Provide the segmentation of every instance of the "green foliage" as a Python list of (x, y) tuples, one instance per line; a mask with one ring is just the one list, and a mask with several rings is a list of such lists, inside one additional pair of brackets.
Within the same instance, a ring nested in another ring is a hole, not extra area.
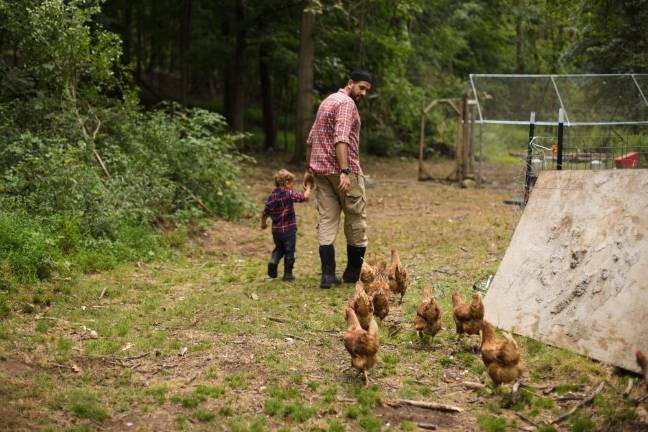
[(571, 418), (569, 421), (572, 427), (572, 432), (591, 432), (595, 430), (595, 426), (593, 422), (589, 418), (580, 414)]
[(123, 261), (149, 259), (160, 256), (160, 237), (154, 229), (156, 223), (175, 223), (206, 216), (234, 218), (247, 208), (249, 202), (239, 189), (238, 174), (240, 163), (245, 159), (234, 147), (241, 135), (230, 134), (222, 116), (202, 109), (186, 109), (170, 104), (146, 112), (137, 104), (135, 89), (129, 83), (129, 72), (120, 65), (121, 41), (117, 35), (102, 28), (97, 19), (102, 2), (50, 0), (25, 0), (22, 7), (13, 7), (0, 0), (0, 14), (4, 21), (2, 45), (16, 47), (20, 62), (10, 64), (0, 57), (0, 131), (4, 139), (0, 151), (0, 266), (3, 276), (23, 282), (70, 274), (78, 271), (89, 272), (111, 268)]
[(221, 396), (225, 393), (225, 390), (219, 387), (200, 385), (199, 384), (195, 390), (195, 394), (213, 398), (217, 398)]
[(373, 409), (381, 400), (380, 392), (378, 386), (363, 387), (365, 386), (355, 386), (353, 389), (353, 394), (355, 397), (359, 406), (360, 410), (363, 414), (369, 414)]
[(482, 431), (487, 432), (505, 432), (507, 427), (507, 423), (505, 419), (498, 417), (490, 415), (483, 415), (478, 418), (478, 423)]
[(215, 418), (215, 414), (209, 411), (203, 410), (198, 410), (194, 413), (194, 417), (198, 420), (204, 422), (208, 422), (214, 419)]
[(337, 420), (329, 420), (328, 425), (328, 432), (345, 432), (346, 430), (346, 426), (345, 428), (344, 424)]
[(370, 432), (380, 432), (383, 424), (383, 422), (377, 418), (369, 415), (359, 418), (358, 423), (365, 431)]

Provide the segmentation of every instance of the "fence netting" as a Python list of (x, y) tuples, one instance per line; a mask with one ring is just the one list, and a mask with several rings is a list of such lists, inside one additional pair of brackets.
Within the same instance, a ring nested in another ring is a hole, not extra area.
[(648, 124), (648, 74), (586, 75), (514, 75), (474, 74), (469, 77), (477, 106), (477, 119), (478, 123), (529, 124), (530, 112), (535, 112), (536, 125), (557, 125), (559, 109), (563, 109), (565, 113), (564, 122), (566, 126), (579, 126)]

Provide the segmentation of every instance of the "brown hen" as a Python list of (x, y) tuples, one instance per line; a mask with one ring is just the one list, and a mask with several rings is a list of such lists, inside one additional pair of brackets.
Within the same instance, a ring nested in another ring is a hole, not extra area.
[(390, 308), (389, 301), (391, 294), (389, 287), (388, 279), (386, 269), (386, 263), (382, 262), (377, 268), (373, 281), (367, 285), (365, 285), (365, 290), (372, 300), (374, 309), (374, 315), (383, 320), (389, 313)]
[(484, 307), (480, 293), (474, 294), (470, 304), (465, 303), (457, 292), (454, 292), (452, 296), (453, 308), (453, 315), (456, 326), (456, 330), (457, 334), (478, 334), (482, 328), (484, 313)]
[(497, 337), (494, 326), (486, 321), (483, 321), (481, 351), (482, 359), (487, 369), (488, 374), (496, 385), (509, 383), (517, 380), (523, 371), (519, 364), (520, 360), (519, 349), (517, 343), (509, 333), (504, 334), (504, 339)]
[(441, 311), (439, 307), (432, 297), (430, 288), (426, 287), (423, 292), (423, 302), (418, 307), (414, 325), (418, 335), (422, 338), (424, 334), (433, 337), (439, 332), (442, 326), (441, 321)]
[(359, 279), (363, 284), (367, 285), (374, 281), (376, 277), (378, 271), (377, 267), (371, 264), (367, 261), (364, 261), (361, 267), (360, 277)]
[(359, 322), (364, 330), (368, 330), (371, 320), (373, 320), (373, 316), (374, 308), (372, 299), (366, 293), (362, 282), (358, 281), (356, 284), (356, 290), (353, 298), (349, 305), (353, 308)]
[(402, 264), (396, 247), (392, 247), (391, 254), (391, 263), (388, 276), (389, 285), (391, 292), (400, 295), (400, 299), (399, 303), (402, 304), (403, 298), (406, 292), (408, 285), (408, 273), (406, 268)]
[(379, 347), (378, 326), (375, 320), (372, 317), (367, 330), (363, 329), (352, 307), (347, 306), (345, 310), (345, 317), (347, 325), (346, 331), (344, 335), (344, 343), (345, 347), (351, 356), (351, 363), (354, 368), (363, 373), (366, 384), (369, 382), (367, 371), (375, 365), (377, 352)]

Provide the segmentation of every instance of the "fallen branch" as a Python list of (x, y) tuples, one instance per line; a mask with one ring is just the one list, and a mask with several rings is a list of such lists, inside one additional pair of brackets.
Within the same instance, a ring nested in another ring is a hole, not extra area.
[(404, 405), (412, 406), (426, 409), (443, 411), (450, 412), (463, 412), (463, 409), (455, 406), (444, 404), (432, 402), (401, 399), (397, 401), (393, 402), (387, 402), (387, 405), (394, 407), (398, 407)]
[(629, 396), (633, 388), (634, 384), (634, 379), (630, 379), (629, 378), (628, 383), (623, 393), (623, 397), (626, 398)]
[(357, 402), (357, 400), (352, 398), (340, 397), (338, 397), (335, 399), (339, 402), (346, 402), (353, 403)]
[(131, 360), (135, 360), (143, 358), (151, 354), (149, 353), (151, 352), (147, 352), (136, 356), (128, 357), (124, 358), (124, 360), (131, 361)]
[(431, 430), (437, 430), (437, 425), (430, 423), (417, 423), (417, 426), (422, 429)]
[(487, 387), (483, 384), (475, 382), (471, 382), (465, 381), (467, 382), (462, 382), (461, 384), (464, 388), (472, 390), (478, 390), (486, 388)]
[(620, 395), (624, 394), (614, 385), (606, 379), (605, 381), (604, 379), (604, 383), (612, 389), (619, 395)]
[(192, 198), (205, 210), (210, 214), (213, 214), (212, 210), (204, 204), (200, 198), (198, 197), (186, 187), (184, 185), (180, 184), (180, 188), (184, 191)]
[(513, 411), (513, 413), (525, 422), (536, 428), (539, 428), (539, 424), (530, 419), (521, 413), (516, 411)]
[(102, 169), (108, 178), (112, 178), (104, 162), (99, 154), (96, 149), (93, 149), (93, 152)]
[(561, 396), (556, 397), (555, 400), (558, 401), (565, 401), (582, 400), (588, 397), (584, 394), (582, 394), (569, 392)]
[(267, 317), (267, 319), (274, 322), (283, 323), (287, 323), (290, 321), (281, 318), (273, 317)]
[(74, 371), (74, 369), (72, 366), (56, 363), (51, 363), (51, 365), (61, 369), (66, 369)]
[(104, 296), (107, 290), (107, 287), (104, 287), (101, 292), (99, 298), (100, 301)]
[(595, 397), (602, 391), (605, 386), (605, 381), (602, 381), (592, 393), (586, 398), (572, 408), (566, 413), (560, 416), (554, 420), (549, 423), (552, 424), (556, 424), (564, 420), (570, 416), (579, 409), (592, 402)]
[(285, 338), (286, 337), (302, 341), (303, 341), (307, 340), (301, 337), (289, 334), (285, 334)]
[(168, 365), (164, 364), (161, 366), (152, 373), (152, 375), (156, 375), (158, 373), (162, 372), (163, 370), (170, 369), (178, 367), (178, 365), (177, 364), (173, 365)]
[(643, 396), (642, 397), (635, 400), (636, 405), (637, 404), (641, 403), (647, 399), (648, 399), (648, 394), (647, 394)]

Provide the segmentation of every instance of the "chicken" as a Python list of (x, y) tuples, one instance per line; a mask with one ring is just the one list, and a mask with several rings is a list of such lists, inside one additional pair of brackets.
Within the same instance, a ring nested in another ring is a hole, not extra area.
[(400, 304), (402, 304), (403, 298), (406, 292), (408, 284), (408, 273), (406, 268), (401, 263), (396, 247), (392, 247), (391, 254), (391, 263), (388, 277), (390, 289), (392, 293), (400, 294)]
[(643, 378), (644, 383), (646, 386), (647, 391), (648, 389), (648, 360), (644, 354), (643, 355), (642, 351), (638, 350), (636, 353), (636, 360), (641, 370), (641, 374)]
[(369, 284), (374, 281), (377, 274), (378, 270), (376, 266), (370, 264), (370, 263), (366, 261), (362, 263), (361, 269), (360, 276), (359, 280), (364, 284)]
[(356, 292), (350, 304), (349, 304), (353, 309), (363, 329), (368, 330), (370, 322), (373, 320), (373, 314), (374, 310), (373, 301), (366, 293), (362, 282), (358, 281), (356, 284)]
[(381, 319), (381, 321), (385, 319), (389, 313), (390, 308), (389, 303), (389, 292), (388, 288), (381, 287), (372, 295), (374, 310), (374, 315)]
[(386, 263), (382, 262), (377, 268), (373, 281), (367, 285), (365, 285), (365, 290), (372, 300), (374, 309), (374, 315), (383, 320), (389, 313), (389, 306), (390, 292), (386, 269)]
[(426, 287), (423, 292), (423, 302), (418, 307), (414, 325), (417, 333), (421, 339), (425, 333), (425, 335), (434, 336), (438, 333), (441, 328), (441, 311), (439, 307), (432, 297), (430, 288)]
[(351, 356), (351, 361), (352, 367), (363, 373), (367, 385), (369, 381), (367, 371), (375, 365), (377, 353), (379, 348), (378, 326), (376, 322), (372, 317), (367, 330), (363, 329), (352, 307), (348, 305), (345, 310), (345, 316), (347, 327), (343, 338), (345, 347)]
[(487, 369), (488, 374), (496, 385), (510, 383), (517, 380), (523, 371), (519, 364), (520, 360), (519, 349), (517, 343), (509, 333), (504, 334), (505, 339), (498, 338), (495, 332), (495, 326), (484, 320), (482, 328), (482, 336), (481, 351), (482, 359)]
[(452, 296), (454, 321), (455, 321), (457, 334), (460, 335), (464, 333), (469, 334), (478, 334), (482, 328), (484, 313), (484, 307), (480, 293), (474, 294), (470, 304), (465, 303), (456, 291)]

